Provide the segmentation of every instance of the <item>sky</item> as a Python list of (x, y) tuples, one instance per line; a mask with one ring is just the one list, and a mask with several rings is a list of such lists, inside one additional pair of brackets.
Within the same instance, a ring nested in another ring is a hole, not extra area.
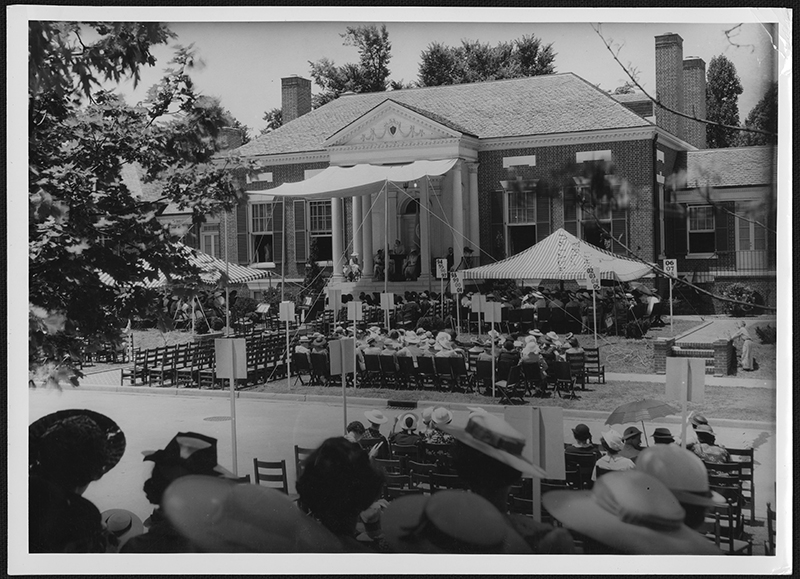
[[(256, 134), (265, 124), (263, 112), (280, 106), (280, 79), (293, 74), (309, 78), (310, 62), (326, 57), (338, 65), (358, 61), (357, 48), (343, 45), (342, 35), (347, 27), (368, 24), (386, 24), (391, 44), (390, 79), (408, 82), (417, 80), (421, 52), (434, 41), (454, 47), (464, 39), (476, 40), (493, 45), (532, 34), (554, 47), (556, 72), (572, 72), (604, 90), (612, 90), (628, 81), (625, 73), (606, 48), (590, 22), (568, 22), (568, 15), (550, 14), (533, 11), (491, 11), (498, 22), (456, 22), (457, 13), (439, 11), (428, 13), (423, 10), (366, 13), (380, 18), (356, 20), (350, 9), (331, 13), (329, 21), (290, 21), (293, 15), (299, 18), (309, 14), (299, 12), (289, 13), (287, 21), (189, 22), (165, 20), (178, 37), (174, 44), (193, 45), (205, 66), (192, 71), (192, 77), (202, 94), (220, 98), (222, 105)], [(768, 82), (776, 78), (776, 60), (770, 28), (758, 23), (747, 23), (734, 30), (728, 39), (724, 33), (743, 21), (726, 17), (715, 23), (676, 22), (678, 13), (669, 10), (647, 22), (615, 22), (616, 12), (600, 26), (603, 36), (619, 50), (619, 59), (631, 70), (635, 70), (643, 87), (654, 95), (655, 83), (655, 36), (669, 32), (680, 34), (684, 41), (684, 57), (699, 56), (708, 64), (714, 56), (723, 54), (734, 63), (744, 90), (739, 100), (740, 121), (744, 121), (748, 113), (763, 95)], [(130, 81), (119, 87), (132, 105), (143, 99), (147, 88), (158, 80), (175, 47), (160, 46), (153, 51), (159, 63), (152, 69), (143, 70), (141, 85), (135, 91)], [(647, 10), (627, 11), (649, 19)], [(262, 19), (271, 17), (269, 11), (260, 13)], [(316, 94), (321, 89), (313, 84), (312, 91)], [(435, 16), (444, 21), (431, 22)]]

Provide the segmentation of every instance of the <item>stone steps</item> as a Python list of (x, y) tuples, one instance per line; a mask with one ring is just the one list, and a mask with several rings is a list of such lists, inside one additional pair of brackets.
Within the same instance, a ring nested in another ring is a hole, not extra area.
[(714, 376), (715, 370), (714, 350), (712, 344), (704, 343), (682, 343), (672, 348), (672, 357), (678, 357), (698, 359), (703, 359), (705, 362), (705, 374)]

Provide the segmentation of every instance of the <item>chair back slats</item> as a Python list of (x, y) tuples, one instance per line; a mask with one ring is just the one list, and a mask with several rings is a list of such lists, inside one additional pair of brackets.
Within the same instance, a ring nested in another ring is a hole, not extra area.
[(254, 467), (254, 483), (277, 489), (288, 495), (288, 484), (286, 466), (286, 460), (276, 461), (260, 461), (254, 457), (253, 461)]
[(301, 447), (297, 445), (294, 445), (294, 451), (296, 474), (296, 479), (299, 479), (302, 474), (303, 468), (303, 464), (306, 459), (315, 449), (311, 448)]
[(744, 448), (726, 447), (732, 461), (740, 464), (741, 468), (740, 479), (741, 477), (743, 497), (745, 501), (745, 507), (750, 511), (750, 525), (755, 524), (755, 498), (754, 475), (755, 462), (754, 461), (754, 449), (751, 447)]
[(586, 347), (584, 350), (585, 361), (584, 370), (587, 382), (589, 377), (597, 378), (598, 383), (605, 383), (604, 365), (601, 366), (599, 348), (592, 348)]

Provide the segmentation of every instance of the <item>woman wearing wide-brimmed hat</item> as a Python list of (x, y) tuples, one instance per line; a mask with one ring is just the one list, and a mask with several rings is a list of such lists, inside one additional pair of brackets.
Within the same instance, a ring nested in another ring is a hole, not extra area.
[(70, 409), (56, 412), (45, 416), (32, 423), (29, 428), (29, 475), (44, 478), (67, 492), (81, 495), (91, 482), (98, 480), (118, 463), (124, 453), (126, 446), (125, 435), (116, 423), (105, 415), (87, 409)]
[(484, 498), (502, 513), (507, 522), (528, 544), (534, 553), (574, 553), (574, 544), (568, 532), (535, 521), (524, 515), (508, 515), (508, 498), (511, 486), (519, 483), (523, 476), (545, 478), (548, 474), (523, 456), (525, 437), (504, 420), (494, 415), (483, 412), (474, 412), (468, 419), (466, 427), (462, 428), (443, 423), (439, 428), (457, 439), (453, 452), (453, 464), (460, 478), (466, 482), (470, 490)]
[(584, 553), (609, 554), (669, 555), (722, 555), (721, 551), (710, 541), (684, 524), (685, 511), (670, 490), (655, 477), (637, 470), (621, 472), (611, 472), (601, 477), (590, 492), (585, 490), (551, 491), (542, 496), (542, 502), (547, 511), (568, 529), (584, 535)]

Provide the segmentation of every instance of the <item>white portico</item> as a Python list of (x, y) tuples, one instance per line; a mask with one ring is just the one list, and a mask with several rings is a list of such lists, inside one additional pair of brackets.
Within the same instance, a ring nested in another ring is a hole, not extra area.
[[(380, 249), (387, 256), (397, 239), (409, 254), (415, 248), (419, 253), (417, 284), (429, 285), (434, 258), (446, 256), (449, 247), (453, 247), (455, 264), (459, 264), (464, 246), (479, 248), (479, 226), (477, 166), (477, 138), (445, 122), (441, 122), (421, 111), (390, 100), (386, 100), (327, 138), (323, 143), (331, 161), (329, 167), (306, 181), (284, 184), (267, 192), (272, 197), (331, 198), (333, 266), (333, 284), (343, 283), (342, 270), (352, 252), (358, 253), (362, 261), (364, 286), (373, 281), (374, 259)], [(345, 240), (345, 221), (352, 218), (352, 239)], [(398, 281), (405, 278), (400, 270), (389, 279), (387, 258), (386, 281)], [(352, 199), (349, 216), (344, 211), (346, 197)]]

